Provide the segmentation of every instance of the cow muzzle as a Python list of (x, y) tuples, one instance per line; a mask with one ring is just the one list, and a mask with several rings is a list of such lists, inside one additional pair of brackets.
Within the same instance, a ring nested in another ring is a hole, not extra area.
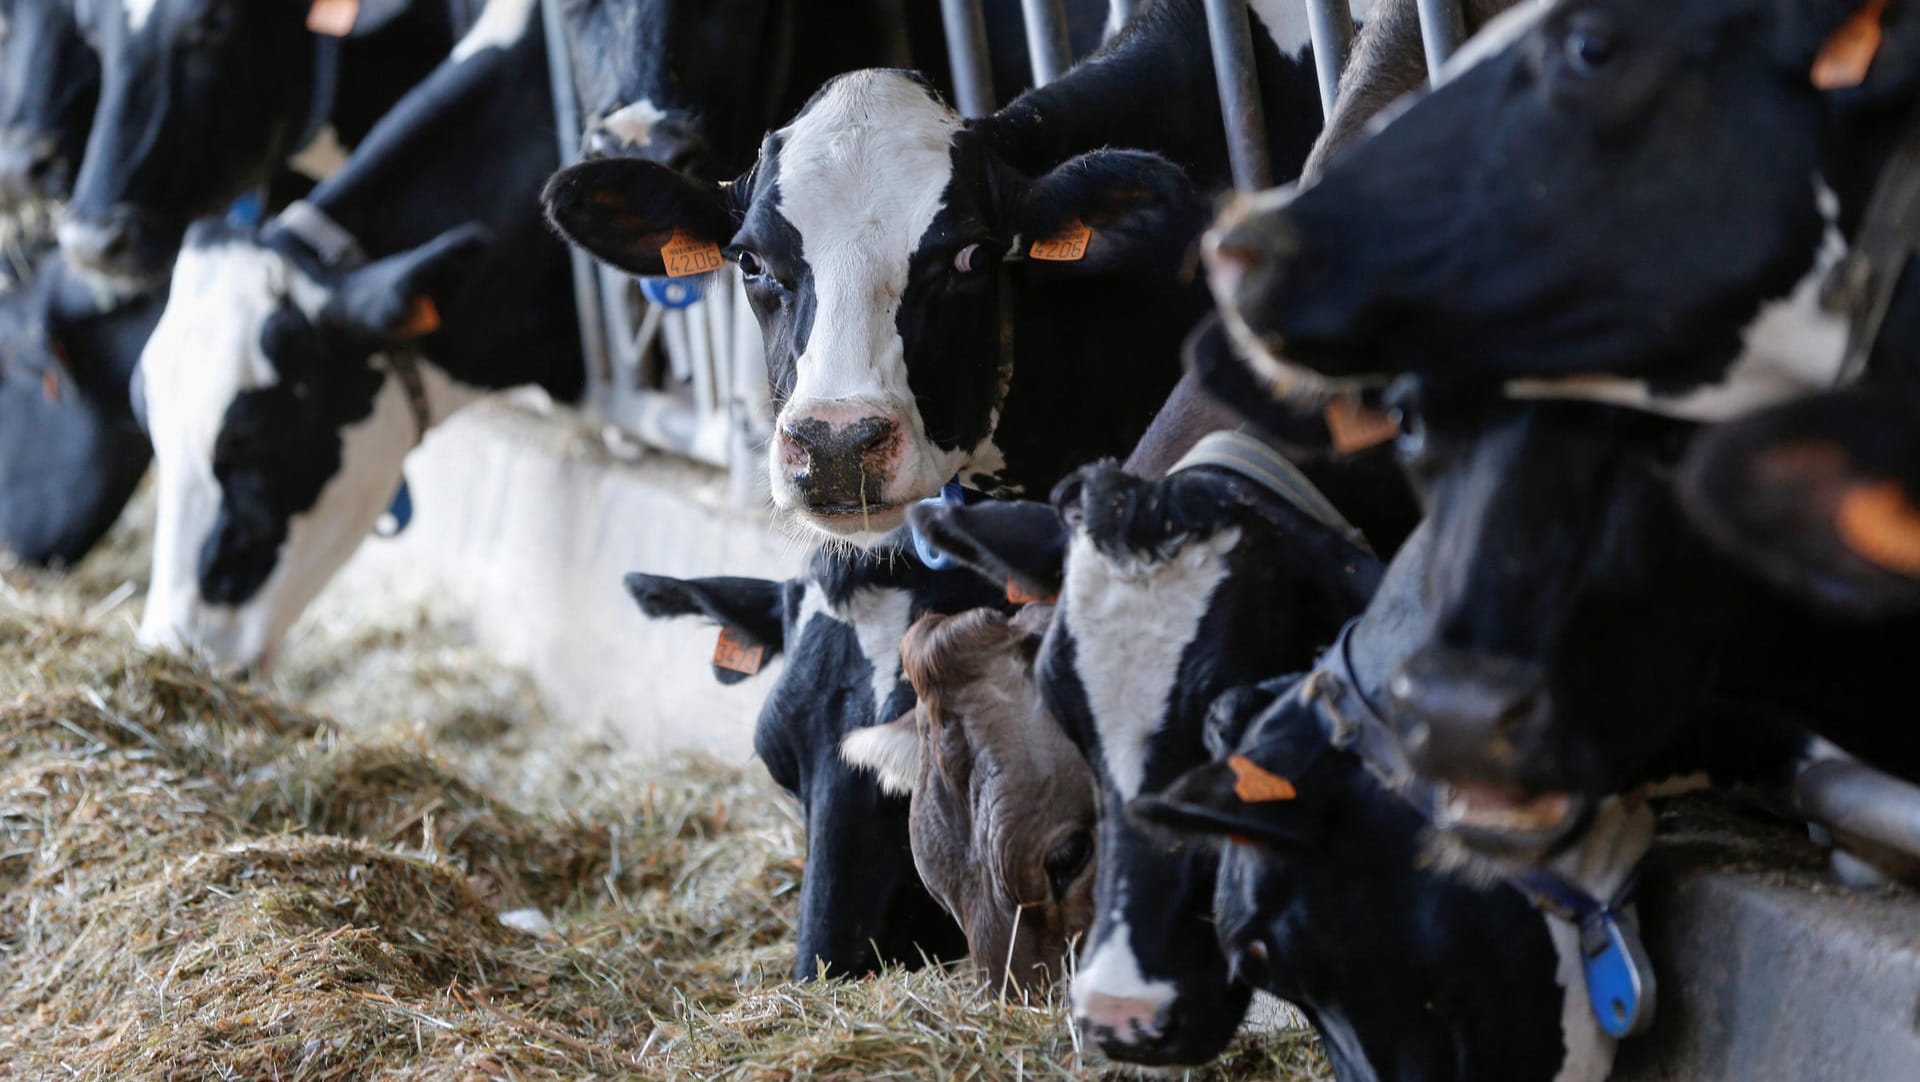
[(1546, 727), (1549, 717), (1549, 699), (1543, 670), (1530, 662), (1445, 648), (1431, 648), (1410, 656), (1388, 682), (1389, 703), (1409, 759), (1420, 774), (1444, 780), (1509, 786), (1519, 781), (1525, 750)]
[[(904, 513), (888, 495), (893, 481), (901, 474), (908, 455), (909, 436), (905, 425), (895, 416), (864, 407), (824, 406), (791, 412), (780, 424), (776, 442), (777, 468), (799, 506), (809, 517), (830, 525), (843, 524), (849, 530), (889, 528)], [(880, 516), (889, 516), (887, 524), (878, 523)]]
[(678, 113), (661, 111), (644, 101), (592, 120), (583, 135), (582, 154), (585, 159), (630, 158), (652, 161), (682, 173), (696, 174), (709, 161), (711, 148), (700, 124), (692, 118)]
[(0, 133), (0, 202), (15, 204), (34, 200), (60, 198), (70, 181), (70, 169), (60, 153), (55, 140), (21, 129), (11, 129)]
[(129, 208), (117, 208), (99, 216), (80, 214), (70, 207), (58, 230), (59, 245), (71, 264), (86, 274), (120, 283), (145, 284), (164, 276), (172, 243), (161, 235), (169, 232), (144, 219)]

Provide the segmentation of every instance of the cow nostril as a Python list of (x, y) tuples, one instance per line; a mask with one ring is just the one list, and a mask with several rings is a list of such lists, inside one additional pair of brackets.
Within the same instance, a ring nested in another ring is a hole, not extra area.
[(869, 417), (853, 423), (843, 430), (842, 441), (848, 448), (864, 454), (879, 448), (893, 437), (897, 426), (892, 420), (880, 417)]

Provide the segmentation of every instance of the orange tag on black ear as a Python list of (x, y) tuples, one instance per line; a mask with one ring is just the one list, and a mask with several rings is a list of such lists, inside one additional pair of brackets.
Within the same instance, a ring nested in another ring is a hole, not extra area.
[(1884, 39), (1882, 20), (1886, 4), (1884, 0), (1868, 0), (1855, 15), (1842, 24), (1828, 39), (1817, 56), (1811, 74), (1812, 83), (1817, 89), (1830, 90), (1857, 87), (1864, 82)]
[(1324, 411), (1324, 420), (1329, 430), (1334, 448), (1340, 453), (1349, 454), (1370, 449), (1395, 439), (1399, 434), (1399, 426), (1388, 415), (1366, 408), (1353, 395), (1346, 395), (1329, 404)]
[(1267, 803), (1294, 800), (1298, 795), (1293, 784), (1286, 778), (1273, 774), (1243, 756), (1234, 755), (1228, 759), (1228, 765), (1236, 777), (1234, 789), (1235, 795), (1244, 803)]
[(1050, 604), (1057, 601), (1057, 595), (1049, 596), (1043, 596), (1029, 592), (1010, 576), (1006, 582), (1006, 597), (1009, 603), (1016, 604), (1043, 603)]
[(424, 337), (437, 331), (442, 323), (435, 303), (429, 296), (421, 295), (414, 298), (404, 319), (394, 333), (400, 341), (408, 341)]
[(715, 643), (712, 663), (719, 668), (751, 676), (761, 671), (765, 654), (765, 647), (748, 639), (731, 628), (722, 627)]
[(1029, 257), (1035, 260), (1054, 262), (1075, 262), (1085, 258), (1092, 236), (1092, 231), (1082, 220), (1076, 218), (1069, 221), (1055, 236), (1034, 243), (1029, 250)]
[(721, 268), (724, 262), (719, 246), (710, 241), (700, 240), (689, 236), (677, 228), (660, 251), (667, 275), (676, 278), (710, 273)]
[(1842, 497), (1837, 511), (1836, 530), (1843, 544), (1852, 552), (1878, 567), (1911, 578), (1920, 578), (1920, 509), (1909, 502), (1899, 481), (1853, 487)]
[(48, 369), (43, 373), (42, 384), (43, 397), (47, 404), (52, 405), (59, 403), (61, 389), (61, 382), (58, 372), (52, 369)]
[(331, 37), (345, 37), (350, 34), (357, 20), (360, 0), (313, 0), (306, 19), (306, 27), (312, 32)]

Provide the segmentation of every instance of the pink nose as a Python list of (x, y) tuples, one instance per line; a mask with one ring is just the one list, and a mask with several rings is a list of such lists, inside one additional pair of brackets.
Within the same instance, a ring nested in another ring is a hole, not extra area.
[(834, 512), (850, 512), (886, 506), (886, 489), (901, 467), (907, 447), (900, 421), (865, 407), (848, 408), (835, 405), (812, 408), (784, 420), (779, 433), (780, 459), (787, 478), (810, 509)]
[(1076, 1006), (1076, 1018), (1084, 1032), (1100, 1041), (1127, 1044), (1146, 1043), (1158, 1039), (1166, 1025), (1168, 1005), (1165, 1001), (1141, 999), (1095, 993), (1080, 998)]

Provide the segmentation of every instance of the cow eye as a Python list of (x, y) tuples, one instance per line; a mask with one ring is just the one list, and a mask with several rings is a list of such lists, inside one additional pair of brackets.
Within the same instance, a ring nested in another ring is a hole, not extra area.
[(758, 257), (750, 251), (740, 250), (734, 254), (735, 261), (744, 276), (750, 279), (758, 279), (763, 277), (765, 272), (764, 266)]
[(1090, 863), (1094, 850), (1091, 833), (1080, 829), (1054, 843), (1045, 858), (1045, 865), (1055, 902), (1064, 900), (1073, 884)]
[(1611, 25), (1604, 20), (1590, 14), (1574, 20), (1563, 43), (1569, 66), (1574, 72), (1585, 75), (1597, 74), (1613, 61), (1619, 51), (1617, 37)]

